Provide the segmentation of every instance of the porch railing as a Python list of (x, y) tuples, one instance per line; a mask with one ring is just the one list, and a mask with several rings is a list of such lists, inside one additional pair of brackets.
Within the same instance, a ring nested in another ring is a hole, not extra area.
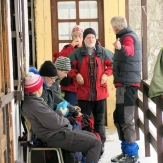
[[(140, 93), (138, 93), (138, 97), (136, 102), (135, 117), (135, 124), (137, 136), (138, 141), (140, 138), (139, 132), (139, 128), (141, 129), (144, 134), (145, 150), (145, 155), (146, 157), (151, 155), (150, 144), (152, 145), (157, 154), (158, 162), (158, 163), (162, 163), (163, 161), (163, 127), (162, 123), (163, 117), (162, 113), (163, 109), (163, 96), (159, 96), (151, 100), (148, 98), (149, 84), (151, 82), (147, 81), (142, 81), (141, 87), (140, 89)], [(151, 107), (149, 107), (149, 102), (153, 102), (156, 106), (156, 111), (155, 113)], [(156, 129), (156, 133), (150, 129), (150, 122), (153, 124)], [(143, 117), (140, 116), (139, 109), (143, 112)]]

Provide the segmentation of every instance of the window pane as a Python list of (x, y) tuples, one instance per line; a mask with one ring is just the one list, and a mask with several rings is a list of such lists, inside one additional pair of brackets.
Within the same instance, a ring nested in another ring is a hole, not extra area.
[(88, 1), (82, 2), (84, 1), (79, 1), (79, 18), (87, 19), (92, 18), (97, 18), (97, 1)]
[(59, 51), (61, 51), (65, 45), (69, 44), (71, 43), (59, 43)]
[(76, 17), (76, 6), (75, 1), (70, 1), (68, 2), (58, 2), (58, 19), (75, 19)]
[(96, 38), (98, 39), (98, 22), (80, 22), (80, 24), (84, 29), (89, 28), (93, 28), (95, 30), (96, 34)]
[(59, 40), (72, 40), (71, 33), (72, 28), (77, 24), (74, 22), (69, 22), (71, 23), (68, 22), (66, 23), (58, 23), (59, 36)]

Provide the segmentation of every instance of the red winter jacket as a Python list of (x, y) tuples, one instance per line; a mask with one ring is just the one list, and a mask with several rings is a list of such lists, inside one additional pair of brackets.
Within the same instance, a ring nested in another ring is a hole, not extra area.
[[(65, 45), (61, 51), (62, 52), (55, 52), (53, 55), (53, 62), (55, 62), (57, 58), (61, 56), (68, 57), (68, 56), (72, 51), (76, 49), (77, 48), (74, 48), (70, 43), (69, 45)], [(66, 86), (61, 86), (61, 90), (64, 91), (75, 92), (76, 94), (77, 89), (76, 91), (75, 82), (76, 82), (74, 79), (73, 81), (70, 85)], [(69, 77), (69, 74), (68, 75)]]
[[(89, 57), (85, 45), (83, 44), (84, 45), (80, 48), (78, 48), (71, 53), (68, 57), (70, 58), (72, 64), (72, 68), (69, 73), (69, 76), (73, 78), (74, 79), (76, 79), (77, 74), (80, 73), (82, 76), (84, 80), (84, 84), (83, 85), (79, 85), (76, 81), (77, 89), (77, 99), (91, 101), (91, 95), (92, 91), (90, 86), (91, 86), (90, 76), (89, 61)], [(97, 95), (95, 100), (101, 100), (106, 98), (109, 96), (108, 92), (107, 83), (103, 84), (101, 84), (101, 77), (104, 73), (105, 74), (108, 76), (112, 75), (112, 67), (113, 57), (113, 53), (107, 49), (98, 45), (96, 45), (96, 49), (95, 52), (96, 54), (94, 58), (95, 67), (94, 68), (94, 74), (96, 85), (96, 89)]]

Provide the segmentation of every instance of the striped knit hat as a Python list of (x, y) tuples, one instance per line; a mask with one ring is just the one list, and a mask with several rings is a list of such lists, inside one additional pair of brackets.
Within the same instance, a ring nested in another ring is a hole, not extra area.
[(57, 69), (60, 70), (66, 71), (70, 71), (71, 69), (70, 59), (67, 57), (59, 56), (61, 57), (58, 57), (55, 63), (54, 63)]
[(28, 72), (25, 79), (24, 90), (26, 92), (32, 93), (40, 89), (43, 84), (43, 80), (41, 76), (33, 73), (32, 72)]
[(74, 27), (72, 30), (71, 34), (72, 36), (77, 33), (80, 33), (82, 36), (84, 31), (83, 28), (81, 26), (77, 25), (75, 26)]

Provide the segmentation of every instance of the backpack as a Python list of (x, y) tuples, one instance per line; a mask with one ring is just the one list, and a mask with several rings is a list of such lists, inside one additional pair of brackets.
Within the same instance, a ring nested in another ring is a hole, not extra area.
[(96, 136), (101, 142), (101, 137), (100, 136), (94, 129), (94, 121), (89, 115), (83, 114), (83, 115), (79, 117), (75, 117), (75, 120), (80, 123), (82, 130), (88, 131), (96, 135)]
[[(81, 161), (83, 156), (82, 153), (83, 152), (76, 152), (74, 153), (70, 153), (73, 155), (75, 162), (77, 162)], [(73, 130), (82, 130), (81, 125), (78, 121), (75, 122), (77, 123), (73, 125)]]

